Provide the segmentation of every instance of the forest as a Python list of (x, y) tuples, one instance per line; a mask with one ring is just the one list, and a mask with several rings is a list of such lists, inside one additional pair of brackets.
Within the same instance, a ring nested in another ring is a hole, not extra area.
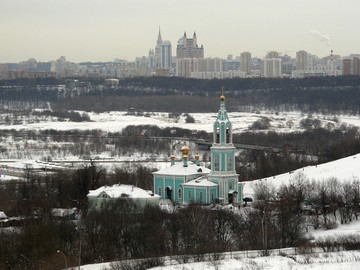
[(359, 114), (360, 95), (360, 76), (340, 76), (338, 77), (322, 77), (298, 79), (281, 78), (277, 79), (265, 78), (227, 79), (201, 80), (172, 77), (129, 78), (121, 80), (118, 86), (108, 86), (104, 80), (99, 79), (95, 80), (82, 78), (73, 79), (21, 79), (9, 81), (0, 81), (0, 98), (2, 107), (27, 106), (27, 107), (42, 106), (46, 108), (47, 101), (57, 110), (77, 110), (101, 112), (117, 110), (124, 111), (131, 109), (140, 111), (187, 112), (212, 112), (217, 109), (218, 101), (216, 97), (220, 96), (222, 87), (227, 98), (227, 107), (229, 111), (246, 111), (258, 109), (285, 111), (297, 110), (306, 113), (349, 114)]

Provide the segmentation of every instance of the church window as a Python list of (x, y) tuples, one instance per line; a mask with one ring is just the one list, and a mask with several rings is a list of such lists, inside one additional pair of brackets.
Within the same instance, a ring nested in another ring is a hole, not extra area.
[(178, 198), (181, 199), (182, 197), (182, 190), (180, 187), (178, 190)]
[(158, 187), (158, 195), (162, 196), (162, 188), (160, 187)]
[(216, 139), (215, 143), (220, 143), (220, 130), (218, 127), (216, 130)]
[(226, 143), (230, 143), (230, 130), (228, 127), (226, 130)]
[(232, 183), (229, 184), (229, 189), (232, 190)]
[(203, 202), (203, 192), (200, 192), (200, 204), (204, 203)]
[(214, 194), (212, 192), (211, 197), (211, 201), (214, 202)]
[(233, 171), (233, 160), (231, 155), (229, 155), (228, 158), (228, 167), (227, 165), (228, 169), (226, 170), (230, 171)]
[(220, 164), (219, 157), (218, 155), (214, 157), (214, 171), (219, 171)]
[(192, 198), (191, 191), (188, 191), (188, 199), (191, 200)]

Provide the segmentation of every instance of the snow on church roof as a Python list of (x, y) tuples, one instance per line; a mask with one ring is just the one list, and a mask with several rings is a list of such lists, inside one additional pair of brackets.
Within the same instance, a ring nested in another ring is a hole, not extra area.
[(193, 162), (189, 161), (187, 167), (184, 167), (184, 163), (183, 162), (179, 162), (175, 164), (172, 166), (165, 168), (153, 173), (153, 174), (160, 175), (175, 175), (173, 176), (180, 175), (184, 176), (189, 175), (204, 174), (208, 174), (212, 171), (211, 170), (203, 166), (199, 166), (197, 165)]
[(190, 186), (207, 187), (213, 187), (218, 186), (217, 184), (211, 181), (210, 182), (206, 176), (202, 176), (200, 177), (195, 179), (191, 181), (187, 182), (181, 185), (186, 186)]
[(95, 190), (90, 190), (88, 195), (86, 196), (91, 197), (96, 197), (103, 193), (104, 192), (111, 198), (120, 198), (126, 196), (124, 197), (131, 198), (156, 198), (160, 197), (159, 195), (155, 194), (151, 191), (149, 191), (136, 187), (132, 185), (128, 185), (116, 184), (117, 185), (109, 186), (104, 186), (99, 188)]

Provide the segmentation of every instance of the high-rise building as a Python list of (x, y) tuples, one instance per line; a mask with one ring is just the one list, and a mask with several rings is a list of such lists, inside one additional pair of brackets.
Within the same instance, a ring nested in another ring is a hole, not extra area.
[(296, 53), (296, 70), (308, 70), (308, 53), (306, 51), (302, 50), (297, 52)]
[(151, 49), (149, 50), (148, 59), (147, 63), (149, 68), (148, 73), (149, 74), (155, 74), (163, 76), (167, 76), (163, 74), (169, 74), (171, 73), (170, 69), (172, 69), (172, 46), (170, 42), (171, 41), (165, 40), (163, 41), (161, 34), (160, 28), (159, 27), (158, 37), (156, 43), (155, 49)]
[(204, 49), (202, 44), (200, 48), (197, 43), (197, 37), (195, 31), (192, 38), (188, 38), (185, 31), (184, 34), (178, 41), (176, 52), (176, 57), (177, 61), (176, 68), (176, 72), (177, 76), (182, 77), (190, 77), (192, 72), (198, 72), (198, 68), (199, 64), (197, 60), (204, 58)]
[(198, 59), (198, 72), (222, 72), (223, 70), (223, 64), (224, 60), (219, 58), (206, 58), (202, 59)]
[(273, 77), (281, 77), (282, 73), (282, 59), (280, 58), (264, 58), (261, 63), (261, 76), (266, 78)]
[(176, 70), (177, 76), (182, 77), (190, 78), (192, 73), (198, 71), (198, 59), (196, 58), (179, 58), (178, 60), (177, 58)]
[(250, 75), (251, 73), (252, 66), (251, 53), (249, 52), (244, 52), (240, 54), (240, 70), (244, 72), (246, 72), (247, 75)]
[(172, 47), (170, 41), (166, 40), (160, 44), (160, 49), (161, 47), (160, 54), (160, 67), (163, 68), (169, 69), (171, 67), (172, 61)]
[(163, 41), (161, 36), (160, 27), (159, 30), (158, 37), (155, 49), (154, 60), (155, 60), (156, 68), (158, 68), (162, 65), (160, 64), (161, 62), (161, 43), (163, 43)]
[(185, 31), (183, 37), (180, 38), (177, 45), (176, 56), (178, 59), (181, 58), (204, 58), (204, 49), (202, 44), (199, 48), (197, 42), (197, 37), (195, 32), (194, 31), (193, 38), (187, 38), (186, 32)]
[(279, 58), (279, 52), (275, 51), (268, 51), (266, 57), (267, 58)]
[(355, 75), (360, 76), (360, 58), (356, 57), (352, 57), (351, 59), (350, 57), (342, 60), (343, 69), (343, 75)]

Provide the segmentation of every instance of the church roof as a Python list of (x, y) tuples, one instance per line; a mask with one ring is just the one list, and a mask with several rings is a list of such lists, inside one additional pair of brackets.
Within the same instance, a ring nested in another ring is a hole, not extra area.
[(119, 198), (123, 197), (136, 199), (134, 198), (155, 198), (160, 197), (159, 195), (155, 194), (151, 191), (148, 191), (131, 185), (115, 184), (117, 185), (109, 186), (103, 186), (95, 190), (90, 190), (88, 195), (86, 196), (91, 197), (97, 197), (101, 194), (106, 193), (107, 197), (112, 198)]
[(191, 175), (202, 174), (200, 175), (208, 174), (212, 171), (211, 170), (203, 166), (199, 166), (197, 165), (193, 162), (189, 161), (187, 167), (184, 167), (184, 166), (183, 162), (179, 162), (175, 164), (172, 166), (165, 168), (153, 173), (153, 174), (162, 175), (171, 175), (175, 176), (177, 175), (182, 176)]
[(210, 182), (206, 176), (202, 176), (200, 177), (195, 179), (191, 181), (187, 182), (181, 185), (186, 186), (190, 186), (207, 187), (214, 187), (219, 185), (211, 181)]
[(220, 101), (220, 106), (217, 117), (215, 124), (218, 123), (230, 123), (227, 112), (225, 105), (225, 97), (223, 95), (220, 97), (221, 103)]

